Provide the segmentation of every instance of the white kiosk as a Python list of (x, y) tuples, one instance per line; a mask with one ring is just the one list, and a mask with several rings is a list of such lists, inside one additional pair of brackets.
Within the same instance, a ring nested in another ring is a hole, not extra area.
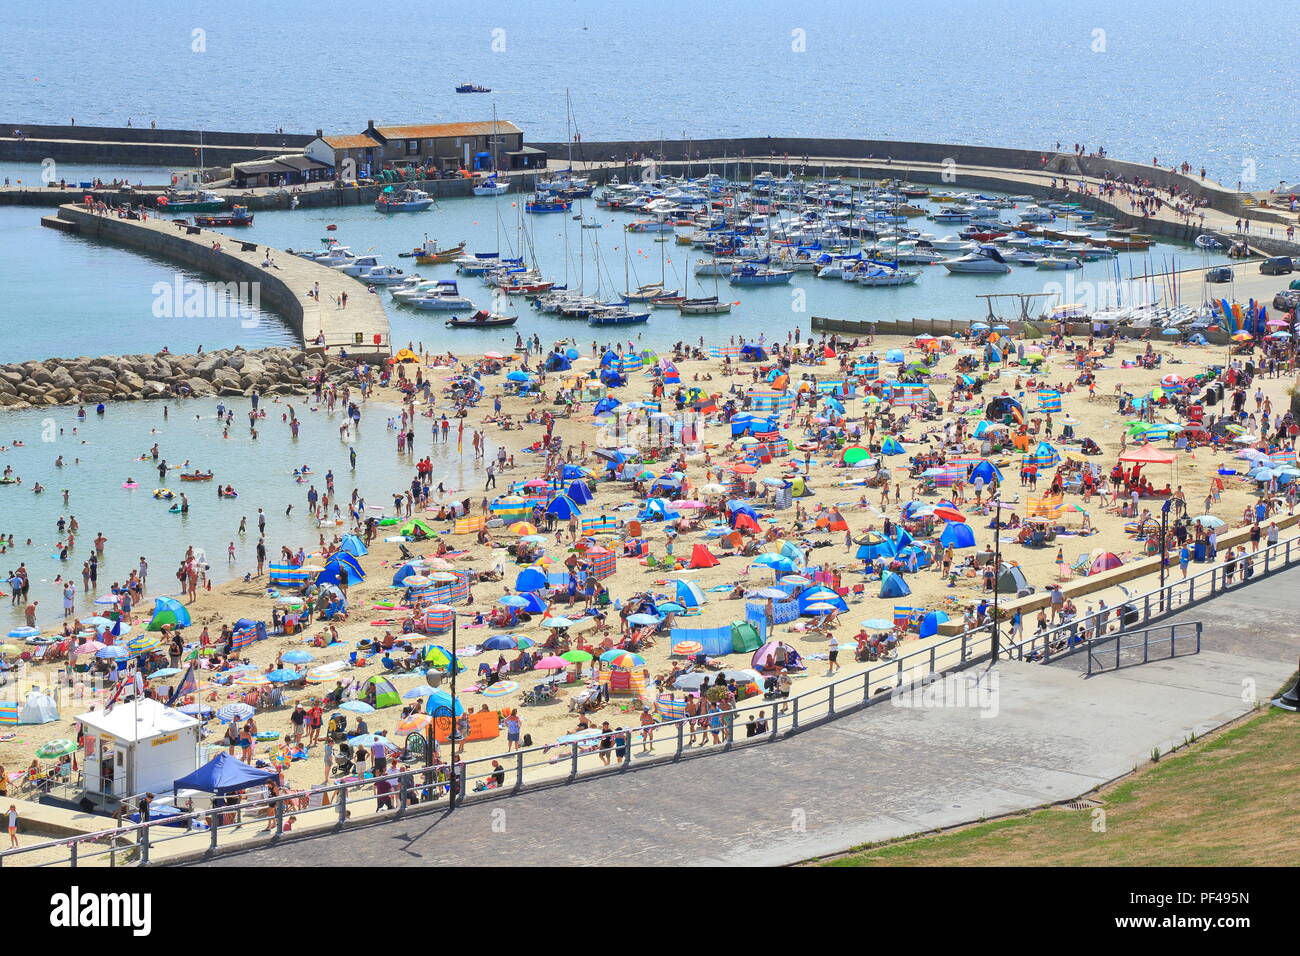
[(104, 809), (113, 809), (124, 799), (146, 792), (162, 793), (170, 791), (174, 781), (191, 773), (200, 766), (200, 720), (147, 698), (117, 703), (110, 711), (92, 711), (75, 717), (83, 726), (84, 797)]

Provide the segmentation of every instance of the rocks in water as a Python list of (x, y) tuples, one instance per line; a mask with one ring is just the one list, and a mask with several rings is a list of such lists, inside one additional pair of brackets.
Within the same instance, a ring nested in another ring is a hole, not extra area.
[(312, 379), (321, 374), (328, 382), (350, 378), (356, 361), (332, 358), (295, 348), (275, 347), (249, 351), (241, 347), (200, 354), (167, 354), (61, 358), (0, 365), (0, 408), (16, 409), (105, 401), (178, 397), (247, 396), (255, 390), (269, 394), (285, 395), (306, 394), (314, 389)]

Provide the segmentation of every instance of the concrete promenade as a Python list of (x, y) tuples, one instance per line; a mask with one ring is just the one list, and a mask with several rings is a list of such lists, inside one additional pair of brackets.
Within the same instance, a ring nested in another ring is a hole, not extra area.
[[(769, 745), (601, 776), (575, 785), (468, 804), (449, 814), (439, 811), (291, 840), (280, 845), (220, 856), (200, 865), (237, 866), (338, 865), (783, 865), (879, 841), (1074, 799), (1148, 761), (1153, 746), (1165, 752), (1251, 711), (1255, 699), (1267, 700), (1294, 669), (1300, 645), (1300, 568), (1235, 591), (1170, 620), (1205, 620), (1203, 653), (1086, 678), (1070, 667), (1007, 662), (998, 666), (996, 708), (907, 708), (884, 703)], [(1090, 818), (1080, 814), (1081, 839), (1089, 833)], [(964, 674), (989, 680), (982, 667)]]
[[(113, 214), (101, 215), (76, 205), (60, 206), (56, 217), (78, 235), (123, 246), (175, 262), (223, 281), (259, 283), (262, 304), (277, 312), (298, 332), (307, 350), (320, 350), (317, 340), (323, 334), (326, 348), (332, 353), (343, 347), (350, 354), (389, 354), (389, 320), (378, 295), (370, 294), (361, 282), (339, 271), (268, 246), (249, 243), (227, 233), (179, 225), (167, 219), (130, 220)], [(319, 302), (307, 294), (319, 283)], [(343, 293), (347, 295), (347, 308), (339, 307)], [(268, 255), (272, 265), (264, 268)]]

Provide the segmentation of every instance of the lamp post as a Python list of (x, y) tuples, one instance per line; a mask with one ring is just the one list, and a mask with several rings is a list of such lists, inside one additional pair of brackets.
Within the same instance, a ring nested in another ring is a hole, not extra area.
[(1162, 505), (1161, 514), (1160, 564), (1159, 568), (1160, 590), (1160, 609), (1162, 613), (1165, 608), (1166, 595), (1164, 591), (1166, 580), (1167, 541), (1168, 516), (1174, 499), (1171, 497), (1166, 499)]
[(993, 609), (991, 625), (991, 662), (995, 664), (999, 660), (1000, 648), (1000, 639), (998, 613), (999, 605), (1000, 551), (1000, 513), (1001, 509), (1000, 490), (998, 488), (998, 497), (995, 503), (994, 541), (994, 566)]

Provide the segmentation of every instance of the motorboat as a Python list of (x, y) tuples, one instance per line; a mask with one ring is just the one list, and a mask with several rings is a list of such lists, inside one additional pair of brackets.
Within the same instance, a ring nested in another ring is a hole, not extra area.
[(448, 289), (447, 288), (429, 290), (425, 294), (402, 300), (403, 304), (419, 309), (429, 311), (464, 311), (475, 308), (473, 302), (468, 298), (456, 292), (454, 288)]
[(470, 317), (462, 319), (453, 316), (444, 323), (447, 328), (496, 328), (513, 326), (518, 320), (518, 316), (509, 316), (484, 310), (479, 310)]
[(381, 255), (369, 255), (358, 256), (341, 263), (337, 263), (332, 266), (335, 270), (354, 277), (358, 277), (362, 274), (380, 266)]
[(475, 196), (496, 196), (505, 194), (509, 191), (510, 185), (508, 180), (504, 181), (496, 179), (494, 175), (486, 181), (474, 187), (472, 191)]
[(434, 198), (422, 190), (407, 188), (396, 194), (386, 191), (380, 194), (375, 203), (375, 209), (380, 212), (387, 213), (413, 212), (426, 211), (434, 204)]
[(394, 266), (377, 266), (357, 276), (360, 281), (367, 284), (389, 286), (402, 285), (410, 276), (402, 270)]
[(539, 191), (534, 194), (525, 204), (525, 212), (532, 214), (562, 212), (569, 210), (573, 204), (571, 200), (556, 197)]
[(867, 267), (854, 270), (856, 274), (854, 281), (857, 285), (873, 287), (886, 287), (906, 285), (916, 281), (920, 275), (920, 270), (905, 270), (875, 263), (867, 263)]
[(1008, 273), (1012, 270), (998, 249), (986, 244), (967, 254), (956, 259), (944, 260), (941, 264), (952, 274), (983, 274)]
[(1083, 264), (1079, 259), (1067, 256), (1044, 256), (1036, 261), (1036, 267), (1041, 270), (1068, 270), (1081, 269)]
[(1020, 221), (1031, 223), (1041, 223), (1054, 221), (1056, 217), (1056, 213), (1049, 209), (1036, 205), (1030, 205), (1018, 213)]
[(228, 212), (204, 215), (196, 214), (194, 218), (194, 225), (202, 227), (222, 227), (251, 226), (254, 221), (254, 215), (247, 206), (236, 205)]
[(426, 236), (421, 245), (414, 248), (405, 256), (413, 256), (419, 264), (441, 264), (453, 262), (464, 252), (466, 243), (463, 241), (453, 247), (444, 247), (435, 239), (430, 239)]
[(456, 85), (455, 90), (456, 93), (490, 93), (491, 89), (487, 87), (479, 85), (467, 83)]
[(185, 192), (169, 190), (166, 194), (158, 197), (155, 201), (157, 208), (168, 213), (177, 212), (217, 212), (227, 209), (227, 200), (210, 191), (204, 190)]

